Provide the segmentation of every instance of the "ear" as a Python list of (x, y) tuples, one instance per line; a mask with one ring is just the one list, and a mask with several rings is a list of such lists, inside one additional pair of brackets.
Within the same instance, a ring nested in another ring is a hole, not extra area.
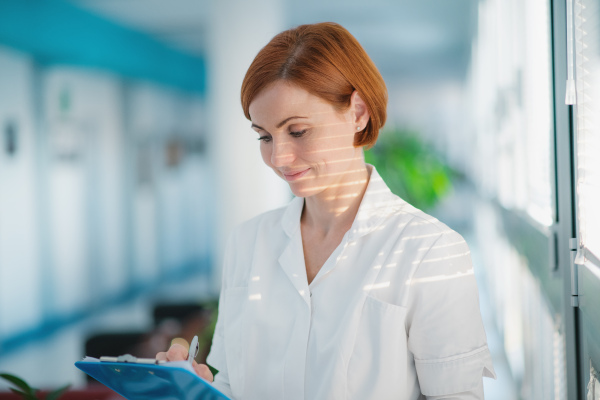
[(350, 107), (354, 114), (354, 122), (356, 127), (360, 127), (361, 132), (365, 129), (370, 117), (369, 111), (367, 105), (361, 97), (359, 93), (355, 90), (351, 96), (351, 102)]

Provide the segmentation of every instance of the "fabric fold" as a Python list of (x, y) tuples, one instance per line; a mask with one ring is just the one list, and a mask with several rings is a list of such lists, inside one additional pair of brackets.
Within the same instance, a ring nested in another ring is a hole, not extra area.
[(496, 375), (493, 366), (491, 355), (486, 345), (470, 352), (441, 359), (427, 360), (415, 360), (415, 364), (422, 393), (427, 396), (438, 396), (466, 392), (477, 387), (482, 377), (488, 377), (496, 379)]

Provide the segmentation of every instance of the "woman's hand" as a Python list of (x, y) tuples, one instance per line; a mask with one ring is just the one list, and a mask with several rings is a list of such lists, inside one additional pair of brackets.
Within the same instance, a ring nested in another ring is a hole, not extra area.
[[(183, 361), (187, 360), (188, 356), (188, 351), (185, 347), (180, 344), (173, 344), (167, 352), (160, 352), (156, 354), (156, 359), (162, 361)], [(213, 382), (213, 376), (210, 370), (207, 365), (203, 364), (198, 364), (194, 359), (192, 365), (196, 373), (201, 377), (210, 382)]]

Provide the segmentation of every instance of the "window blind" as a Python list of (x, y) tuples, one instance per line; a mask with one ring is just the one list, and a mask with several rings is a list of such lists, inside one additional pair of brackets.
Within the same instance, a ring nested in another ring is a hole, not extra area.
[(575, 45), (576, 89), (577, 151), (576, 155), (577, 177), (576, 189), (577, 193), (577, 215), (579, 231), (580, 248), (590, 251), (597, 259), (600, 254), (600, 0), (576, 0), (574, 4), (575, 30)]

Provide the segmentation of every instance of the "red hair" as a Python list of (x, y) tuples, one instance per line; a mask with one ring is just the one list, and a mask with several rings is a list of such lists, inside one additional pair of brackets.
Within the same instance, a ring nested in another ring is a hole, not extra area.
[(370, 147), (375, 144), (379, 131), (386, 121), (387, 91), (383, 78), (372, 61), (358, 42), (346, 29), (335, 23), (327, 22), (301, 26), (279, 33), (258, 53), (249, 68), (242, 83), (241, 94), (241, 102), (245, 116), (250, 120), (249, 108), (250, 104), (260, 91), (277, 80), (287, 81), (323, 99), (340, 111), (344, 111), (349, 107), (352, 93), (356, 90), (367, 106), (370, 116), (368, 124), (356, 139), (354, 145)]

